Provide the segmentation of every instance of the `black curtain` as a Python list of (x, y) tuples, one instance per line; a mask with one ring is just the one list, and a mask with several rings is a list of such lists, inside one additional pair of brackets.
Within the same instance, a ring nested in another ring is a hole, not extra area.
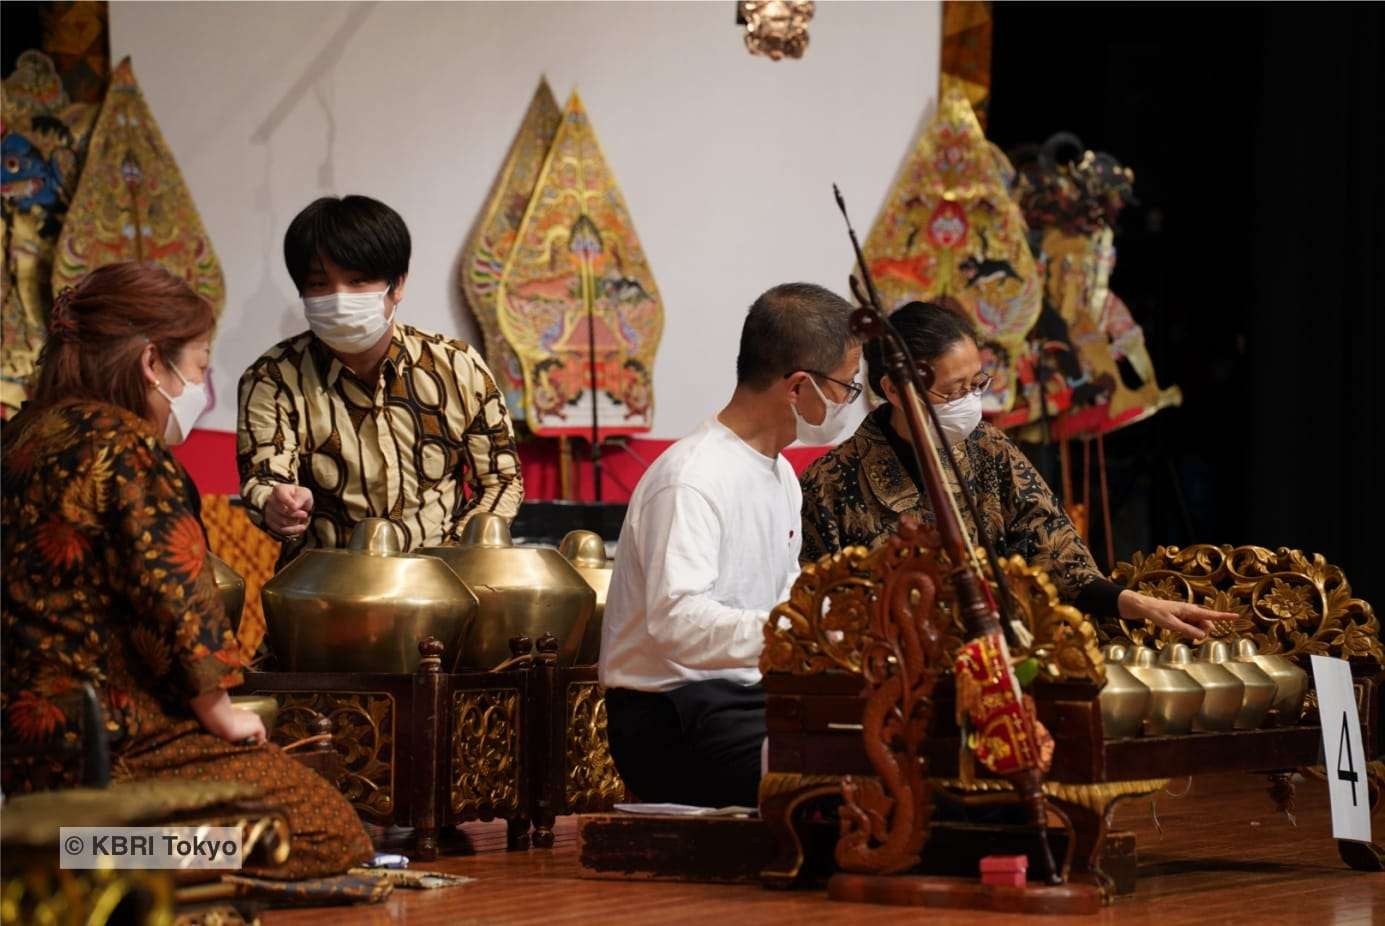
[(1249, 326), (1250, 381), (1255, 410), (1245, 463), (1246, 533), (1267, 545), (1290, 545), (1321, 552), (1343, 567), (1356, 593), (1385, 607), (1385, 549), (1379, 539), (1385, 516), (1382, 480), (1385, 470), (1376, 446), (1385, 423), (1385, 394), (1376, 371), (1385, 348), (1385, 185), (1385, 57), (1385, 16), (1378, 4), (1339, 7), (1269, 7), (1266, 11), (1254, 178), (1258, 198), (1253, 216), (1255, 317)]
[(1288, 546), (1321, 553), (1344, 569), (1358, 596), (1385, 601), (1376, 533), (1385, 515), (1376, 484), (1383, 468), (1375, 451), (1384, 396), (1372, 373), (1381, 342), (1385, 256), (1382, 126), (1382, 15), (1378, 5), (1128, 5), (996, 3), (989, 135), (1005, 149), (1064, 129), (1076, 132), (1088, 147), (1108, 151), (1135, 170), (1138, 204), (1124, 211), (1117, 233), (1118, 260), (1111, 284), (1143, 327), (1161, 384), (1180, 384), (1185, 405), (1108, 438), (1116, 557), (1163, 543), (1217, 542)]

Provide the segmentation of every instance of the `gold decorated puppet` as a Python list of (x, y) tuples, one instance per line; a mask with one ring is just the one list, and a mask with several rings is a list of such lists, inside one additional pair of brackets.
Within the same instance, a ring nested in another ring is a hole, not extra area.
[[(1080, 141), (1066, 132), (1051, 137), (1023, 167), (1017, 191), (1044, 271), (1044, 309), (1036, 329), (1048, 369), (1050, 411), (1066, 411), (1065, 435), (1103, 433), (1139, 420), (1181, 402), (1179, 387), (1159, 388), (1140, 327), (1108, 283), (1115, 263), (1114, 225), (1119, 212), (1132, 198), (1134, 174), (1106, 154), (1083, 150)], [(1029, 423), (1038, 419), (1037, 389), (1025, 389), (1025, 400), (1034, 412), (1026, 417)], [(1128, 386), (1118, 363), (1125, 359), (1140, 385)], [(1062, 148), (1072, 148), (1078, 154), (1069, 162), (1060, 158)], [(1030, 386), (1034, 377), (1023, 377)]]
[(541, 80), (476, 224), (469, 237), (463, 255), (460, 282), (465, 301), (477, 319), (484, 336), (487, 362), (495, 377), (515, 425), (522, 423), (525, 407), (525, 377), (520, 361), (501, 330), (495, 300), (501, 276), (563, 115), (545, 79)]
[(86, 161), (58, 246), (52, 279), (55, 293), (97, 267), (123, 260), (154, 262), (186, 280), (197, 293), (210, 300), (218, 314), (225, 300), (222, 271), (189, 192), (134, 77), (128, 57), (113, 71), (109, 88), (92, 134)]
[(1007, 188), (1008, 162), (985, 138), (969, 102), (955, 83), (946, 85), (937, 112), (918, 140), (893, 185), (863, 248), (887, 311), (913, 300), (937, 302), (950, 297), (975, 320), (982, 337), (983, 363), (994, 380), (984, 400), (984, 409), (991, 413), (1007, 411), (1014, 402), (1015, 386), (1014, 358), (1021, 350), (1041, 307), (1041, 285), (1027, 241), (1024, 221)]
[(652, 274), (623, 199), (578, 96), (572, 94), (511, 248), (496, 295), (499, 328), (519, 359), (525, 385), (524, 416), (531, 431), (539, 435), (612, 435), (645, 431), (651, 427), (653, 410), (652, 366), (662, 329), (662, 305)]
[(52, 61), (39, 51), (22, 52), (13, 72), (3, 83), (3, 231), (3, 269), (0, 274), (0, 406), (8, 419), (26, 398), (28, 384), (45, 337), (52, 296), (51, 281), (54, 251), (75, 189), (87, 140), (98, 108), (90, 103), (71, 103)]

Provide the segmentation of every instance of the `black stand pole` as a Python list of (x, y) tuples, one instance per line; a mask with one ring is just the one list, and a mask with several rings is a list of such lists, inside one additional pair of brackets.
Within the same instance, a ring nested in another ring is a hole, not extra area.
[(588, 319), (588, 337), (590, 372), (591, 404), (591, 451), (594, 499), (598, 503), (602, 501), (602, 466), (599, 428), (597, 359), (595, 344), (594, 309), (590, 298), (587, 305)]

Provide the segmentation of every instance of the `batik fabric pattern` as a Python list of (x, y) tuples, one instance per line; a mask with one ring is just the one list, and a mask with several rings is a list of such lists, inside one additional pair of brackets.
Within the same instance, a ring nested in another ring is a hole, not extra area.
[[(874, 548), (894, 533), (903, 514), (913, 514), (929, 525), (937, 523), (927, 496), (901, 456), (909, 446), (890, 430), (888, 404), (869, 415), (853, 436), (811, 465), (803, 475), (803, 540), (801, 561), (806, 564), (851, 545)], [(1075, 602), (1084, 588), (1098, 582), (1107, 585), (1073, 525), (1038, 472), (1002, 432), (983, 421), (966, 440), (954, 444), (960, 471), (976, 502), (987, 532), (1002, 557), (1016, 554), (1049, 573), (1065, 602)], [(973, 546), (979, 542), (975, 523), (949, 470), (947, 481), (962, 516), (962, 526)]]
[(244, 373), (239, 384), (237, 454), (243, 501), (252, 520), (262, 527), (265, 506), (276, 485), (297, 484), (313, 491), (314, 504), (307, 532), (300, 543), (284, 544), (280, 564), (305, 547), (335, 548), (345, 546), (356, 523), (367, 517), (389, 518), (404, 530), (407, 549), (459, 540), (463, 524), (478, 510), (513, 518), (524, 495), (513, 428), (504, 400), (480, 354), (466, 343), (397, 323), (377, 381), (370, 385), (354, 374), (314, 335), (308, 331), (271, 348)]
[(178, 779), (197, 782), (211, 780), (234, 781), (255, 787), (263, 804), (283, 810), (290, 829), (291, 854), (284, 864), (271, 867), (247, 866), (242, 873), (281, 879), (319, 878), (338, 875), (370, 859), (374, 854), (371, 841), (350, 803), (322, 775), (281, 752), (277, 745), (247, 746), (235, 745), (205, 731), (194, 718), (153, 737), (143, 738), (118, 754), (112, 773), (116, 780)]
[[(105, 403), (70, 401), (20, 415), (7, 427), (2, 458), (3, 501), (0, 505), (4, 575), (0, 633), (4, 651), (0, 697), (5, 741), (35, 743), (75, 737), (82, 726), (73, 695), (84, 682), (96, 689), (113, 755), (114, 779), (174, 778), (241, 781), (255, 785), (266, 802), (286, 810), (294, 849), (288, 864), (264, 871), (278, 877), (320, 876), (343, 871), (370, 855), (370, 842), (349, 804), (319, 775), (270, 746), (235, 746), (205, 731), (186, 703), (198, 695), (235, 687), (242, 682), (240, 651), (206, 561), (206, 542), (188, 475), (147, 421)], [(24, 792), (49, 783), (27, 775), (24, 764), (5, 764), (4, 793)]]
[(185, 472), (147, 422), (112, 405), (71, 402), (18, 418), (6, 428), (3, 465), (4, 650), (4, 702), (12, 728), (21, 739), (37, 739), (67, 723), (47, 698), (85, 680), (103, 691), (108, 731), (118, 737), (137, 738), (159, 732), (171, 722), (165, 706), (241, 682), (239, 649), (208, 569), (204, 569), (205, 542), (201, 524), (187, 502)]
[(266, 634), (266, 626), (261, 595), (262, 586), (273, 576), (280, 551), (279, 544), (251, 521), (243, 506), (233, 503), (231, 495), (208, 495), (203, 497), (202, 518), (207, 533), (210, 550), (227, 564), (245, 582), (245, 597), (237, 634), (246, 664), (250, 666)]

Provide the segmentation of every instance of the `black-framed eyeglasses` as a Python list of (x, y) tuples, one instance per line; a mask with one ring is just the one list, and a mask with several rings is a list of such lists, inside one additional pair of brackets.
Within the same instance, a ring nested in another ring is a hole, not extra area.
[(993, 375), (983, 373), (974, 378), (971, 383), (946, 395), (931, 389), (929, 391), (935, 396), (945, 402), (950, 402), (963, 398), (969, 394), (979, 396), (983, 395), (989, 388), (993, 380)]
[[(813, 376), (834, 383), (847, 391), (846, 405), (855, 402), (862, 394), (864, 387), (856, 381), (844, 382), (819, 371), (805, 369), (801, 371)], [(791, 377), (796, 370), (785, 374), (784, 379)]]

